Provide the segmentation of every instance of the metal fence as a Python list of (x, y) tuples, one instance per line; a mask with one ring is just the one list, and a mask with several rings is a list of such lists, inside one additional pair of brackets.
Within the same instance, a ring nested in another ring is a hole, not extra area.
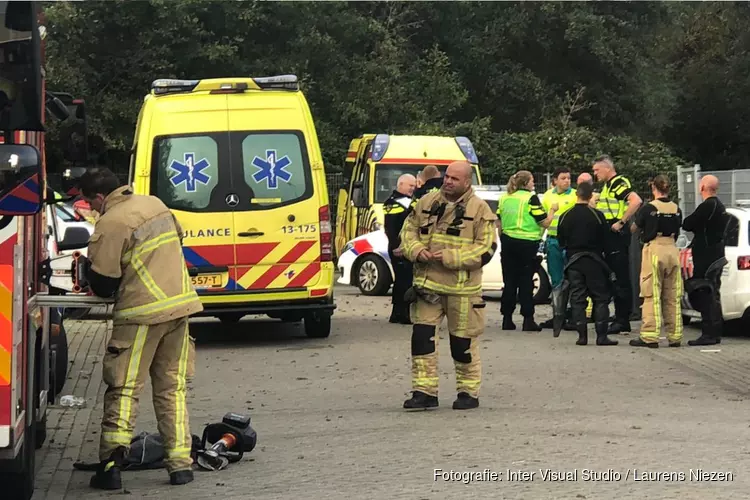
[(716, 196), (727, 206), (744, 205), (750, 205), (750, 170), (702, 171), (698, 163), (692, 167), (677, 166), (677, 181), (679, 205), (684, 214), (692, 213), (698, 205), (702, 201), (699, 190), (700, 179), (705, 175), (715, 175), (719, 181), (719, 191)]

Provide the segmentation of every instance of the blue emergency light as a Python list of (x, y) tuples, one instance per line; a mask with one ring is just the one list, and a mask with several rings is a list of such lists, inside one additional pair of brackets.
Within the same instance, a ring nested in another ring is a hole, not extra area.
[(159, 95), (171, 93), (190, 92), (199, 84), (200, 80), (190, 80), (168, 79), (157, 79), (151, 83), (151, 89), (155, 95)]
[(456, 138), (456, 142), (468, 161), (475, 164), (478, 163), (478, 158), (471, 142), (468, 138), (460, 136)]
[(376, 162), (382, 160), (386, 152), (389, 145), (389, 136), (386, 134), (378, 134), (375, 138), (373, 144), (371, 158), (372, 156), (372, 160)]

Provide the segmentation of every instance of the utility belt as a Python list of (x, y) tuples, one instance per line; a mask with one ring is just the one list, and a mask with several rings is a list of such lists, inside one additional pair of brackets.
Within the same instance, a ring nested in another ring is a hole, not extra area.
[(604, 260), (599, 254), (592, 252), (585, 251), (577, 253), (572, 257), (568, 261), (563, 270), (564, 273), (575, 263), (584, 258), (592, 258), (595, 262), (601, 266), (610, 279), (610, 281), (614, 282), (616, 278), (615, 274), (610, 268)]

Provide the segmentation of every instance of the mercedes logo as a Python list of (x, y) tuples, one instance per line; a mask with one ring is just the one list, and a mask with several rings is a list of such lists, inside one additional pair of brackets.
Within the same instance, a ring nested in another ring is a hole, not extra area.
[(225, 199), (227, 205), (231, 207), (236, 207), (239, 203), (239, 198), (237, 194), (232, 193), (232, 194), (227, 195)]

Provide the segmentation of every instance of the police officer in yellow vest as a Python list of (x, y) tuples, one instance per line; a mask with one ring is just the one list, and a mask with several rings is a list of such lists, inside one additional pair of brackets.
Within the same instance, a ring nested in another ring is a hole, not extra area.
[(403, 255), (414, 264), (414, 284), (410, 290), (411, 318), (414, 323), (411, 341), (412, 367), (412, 398), (404, 402), (404, 408), (411, 410), (438, 407), (437, 328), (446, 316), (448, 325), (451, 352), (455, 365), (458, 397), (453, 404), (453, 409), (471, 409), (479, 406), (478, 395), (481, 383), (481, 369), (478, 337), (484, 332), (486, 304), (482, 300), (482, 267), (489, 262), (497, 248), (493, 227), (495, 216), (485, 201), (476, 196), (472, 187), (472, 167), (467, 161), (451, 162), (446, 171), (441, 189), (423, 196), (408, 216), (400, 235)]
[(115, 298), (112, 333), (103, 361), (103, 380), (106, 386), (99, 452), (101, 463), (90, 485), (99, 489), (121, 489), (120, 467), (125, 464), (138, 410), (138, 398), (147, 379), (151, 376), (158, 431), (164, 440), (165, 460), (172, 485), (185, 484), (193, 480), (191, 451), (192, 443), (186, 403), (186, 378), (192, 376), (194, 347), (188, 332), (188, 316), (203, 310), (202, 304), (191, 283), (183, 256), (180, 236), (183, 232), (170, 210), (157, 197), (134, 195), (129, 186), (120, 186), (118, 177), (105, 168), (89, 170), (79, 181), (82, 195), (101, 216), (90, 239), (88, 251), (89, 265), (87, 276), (91, 290), (98, 296)]
[(657, 175), (651, 184), (654, 199), (639, 211), (631, 231), (641, 230), (641, 240), (643, 244), (640, 280), (641, 295), (643, 299), (642, 312), (642, 323), (640, 337), (630, 341), (630, 346), (658, 348), (662, 322), (670, 347), (679, 347), (683, 336), (683, 328), (681, 316), (682, 279), (679, 250), (676, 245), (682, 223), (682, 214), (677, 204), (669, 200), (669, 179), (663, 175)]
[(616, 277), (615, 290), (615, 318), (613, 323), (609, 325), (608, 334), (614, 334), (631, 331), (630, 318), (633, 306), (629, 267), (629, 249), (631, 238), (629, 229), (629, 224), (642, 203), (640, 196), (633, 190), (630, 181), (626, 178), (617, 174), (613, 161), (609, 156), (604, 155), (596, 159), (593, 164), (593, 170), (597, 180), (604, 183), (596, 204), (596, 209), (603, 213), (610, 227), (609, 235), (605, 243), (605, 261)]
[(511, 319), (518, 299), (520, 303), (521, 313), (524, 318), (522, 331), (541, 331), (541, 327), (534, 322), (533, 280), (537, 259), (537, 255), (541, 242), (544, 229), (549, 226), (556, 213), (556, 207), (552, 206), (548, 215), (534, 192), (534, 176), (530, 172), (522, 170), (513, 175), (508, 182), (507, 193), (501, 196), (498, 205), (497, 214), (499, 218), (497, 225), (500, 238), (501, 260), (504, 288), (501, 300), (501, 312), (503, 316), (502, 330), (514, 330), (516, 326)]
[[(545, 250), (547, 265), (547, 270), (550, 276), (551, 286), (556, 287), (562, 283), (565, 260), (557, 238), (557, 231), (560, 217), (576, 204), (577, 197), (575, 192), (571, 187), (571, 173), (567, 167), (559, 167), (552, 173), (552, 181), (553, 185), (543, 196), (542, 203), (545, 210), (549, 213), (554, 205), (557, 210), (547, 230), (547, 237), (545, 243)], [(540, 325), (544, 328), (552, 328), (552, 319)]]

